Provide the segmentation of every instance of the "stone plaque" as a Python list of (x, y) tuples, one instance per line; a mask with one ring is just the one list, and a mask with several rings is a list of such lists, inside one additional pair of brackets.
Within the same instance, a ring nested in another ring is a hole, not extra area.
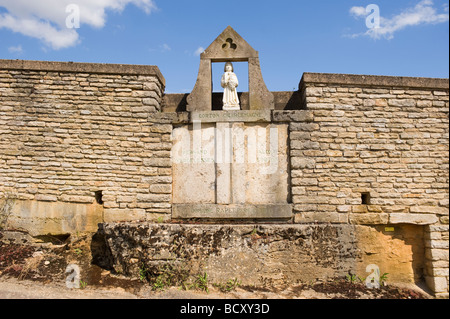
[(240, 111), (215, 111), (195, 112), (191, 112), (190, 122), (199, 121), (204, 123), (227, 122), (271, 122), (271, 110), (242, 110)]
[[(182, 218), (216, 218), (213, 216), (229, 216), (225, 218), (267, 218), (272, 212), (274, 218), (280, 218), (274, 207), (281, 204), (283, 215), (289, 209), (283, 206), (288, 204), (289, 194), (288, 141), (288, 125), (280, 123), (275, 124), (259, 122), (228, 122), (205, 123), (197, 121), (190, 125), (185, 125), (174, 129), (173, 136), (172, 160), (173, 164), (173, 204), (200, 204), (223, 205), (229, 209), (223, 214), (214, 208), (223, 206), (208, 206), (208, 210), (200, 214), (197, 210), (193, 211), (191, 206), (186, 206), (192, 214), (187, 213), (180, 213), (180, 205), (177, 214)], [(225, 112), (224, 111), (194, 113), (208, 118), (216, 114), (230, 118), (242, 112)], [(255, 119), (265, 115), (264, 111), (247, 111), (246, 115)], [(258, 207), (266, 207), (261, 212)], [(245, 206), (253, 207), (246, 211)], [(191, 217), (200, 215), (204, 217)]]
[(289, 204), (278, 204), (256, 205), (230, 205), (208, 204), (174, 204), (172, 217), (175, 219), (290, 219), (292, 216), (292, 206)]

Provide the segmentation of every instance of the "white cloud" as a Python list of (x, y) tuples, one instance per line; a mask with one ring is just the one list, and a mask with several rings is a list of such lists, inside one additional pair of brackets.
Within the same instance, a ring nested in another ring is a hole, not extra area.
[(66, 25), (66, 20), (72, 11), (66, 12), (67, 5), (75, 4), (79, 10), (79, 15), (80, 25), (87, 25), (98, 28), (102, 28), (106, 22), (106, 10), (114, 10), (120, 12), (129, 4), (134, 4), (148, 14), (157, 9), (154, 0), (41, 0), (37, 1), (23, 0), (0, 0), (0, 7), (4, 7), (9, 12), (0, 14), (0, 28), (6, 28), (24, 35), (36, 38), (42, 41), (53, 49), (58, 49), (65, 48), (76, 45), (79, 41), (78, 29), (70, 28)]
[(8, 52), (15, 54), (19, 54), (23, 53), (23, 49), (21, 45), (17, 45), (19, 46), (12, 46), (8, 48)]
[(350, 11), (351, 14), (356, 17), (366, 16), (366, 9), (365, 7), (361, 7), (355, 6), (351, 8)]
[(200, 47), (197, 48), (197, 50), (195, 50), (194, 55), (197, 56), (201, 56), (199, 55), (205, 51), (205, 50), (204, 48), (200, 46)]
[(166, 43), (163, 44), (158, 47), (160, 47), (160, 51), (164, 53), (165, 52), (171, 51), (171, 47)]
[[(384, 38), (389, 39), (395, 38), (394, 37), (395, 32), (402, 30), (408, 27), (422, 25), (443, 23), (449, 21), (449, 15), (448, 10), (443, 9), (445, 13), (438, 13), (436, 8), (433, 7), (433, 0), (423, 0), (413, 7), (405, 9), (400, 13), (390, 18), (380, 17), (380, 28), (370, 28), (366, 31), (367, 32), (349, 35), (353, 38), (360, 36), (367, 36), (376, 39)], [(365, 17), (368, 16), (364, 7), (352, 7), (349, 13), (356, 17)]]

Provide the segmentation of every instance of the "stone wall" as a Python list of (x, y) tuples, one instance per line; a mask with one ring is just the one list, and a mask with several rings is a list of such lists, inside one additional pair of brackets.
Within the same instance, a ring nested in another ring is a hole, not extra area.
[[(432, 87), (427, 79), (410, 79), (402, 85), (387, 77), (364, 77), (373, 79), (372, 85), (365, 84), (362, 77), (342, 77), (345, 81), (330, 75), (304, 74), (301, 86), (311, 120), (307, 122), (291, 121), (291, 152), (293, 199), (297, 222), (310, 222), (317, 221), (385, 224), (390, 223), (410, 223), (419, 224), (448, 223), (448, 97), (448, 82), (443, 81)], [(368, 194), (368, 203), (362, 203), (362, 194)]]
[[(147, 213), (170, 214), (171, 185), (170, 144), (171, 126), (150, 120), (148, 115), (160, 110), (165, 81), (157, 67), (145, 66), (0, 60), (0, 198), (8, 197), (16, 202), (9, 226), (29, 228), (35, 218), (48, 218), (59, 220), (76, 219), (83, 216), (80, 226), (86, 225), (87, 220), (92, 219), (95, 226), (98, 220), (112, 220), (141, 219), (156, 217)], [(28, 201), (46, 202), (38, 207), (39, 212), (30, 212)], [(60, 202), (82, 205), (85, 209), (67, 205), (65, 210), (54, 207)], [(97, 197), (104, 210), (92, 209)], [(98, 216), (90, 219), (90, 211), (95, 211)]]
[(290, 126), (291, 150), (292, 197), (296, 223), (324, 222), (375, 225), (397, 225), (402, 224), (425, 225), (426, 267), (425, 275), (429, 286), (437, 293), (448, 294), (448, 270), (449, 162), (449, 102), (448, 79), (428, 79), (325, 74), (307, 74), (303, 76), (300, 86), (303, 96), (304, 105), (309, 113), (308, 121), (293, 121)]
[[(358, 256), (350, 267), (346, 256), (338, 254), (332, 268), (335, 274), (340, 261), (345, 260), (345, 267), (360, 272), (369, 261), (395, 270), (396, 274), (409, 274), (403, 280), (417, 280), (424, 276), (429, 287), (439, 296), (448, 296), (448, 228), (449, 202), (448, 197), (449, 80), (410, 78), (304, 73), (298, 92), (273, 92), (275, 110), (262, 110), (265, 119), (253, 118), (250, 123), (256, 127), (262, 123), (287, 128), (285, 164), (286, 192), (284, 222), (307, 225), (295, 225), (300, 238), (308, 225), (331, 224), (328, 237), (354, 230), (358, 231), (349, 240), (352, 257)], [(195, 113), (185, 112), (186, 95), (164, 95), (165, 80), (156, 66), (144, 66), (0, 60), (0, 227), (26, 230), (33, 235), (71, 233), (78, 231), (95, 232), (98, 223), (120, 221), (168, 221), (174, 212), (173, 164), (171, 156), (174, 129), (192, 124)], [(265, 210), (265, 222), (278, 215), (272, 210)], [(326, 256), (313, 256), (313, 248), (310, 255), (320, 264)], [(283, 236), (284, 246), (296, 248)], [(280, 225), (276, 233), (281, 234), (286, 230)], [(260, 228), (261, 236), (266, 236), (266, 230)], [(307, 258), (298, 263), (310, 264)], [(324, 269), (322, 278), (330, 276)], [(234, 243), (243, 246), (245, 240)], [(275, 268), (279, 261), (271, 261)], [(243, 207), (252, 201), (244, 201)], [(243, 216), (252, 222), (251, 216)], [(204, 225), (197, 228), (207, 230)]]

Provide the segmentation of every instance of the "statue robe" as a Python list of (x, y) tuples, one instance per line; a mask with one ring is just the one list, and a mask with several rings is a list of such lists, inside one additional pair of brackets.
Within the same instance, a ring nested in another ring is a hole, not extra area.
[(239, 100), (238, 96), (237, 91), (236, 89), (239, 83), (238, 82), (237, 76), (232, 72), (225, 72), (222, 77), (221, 84), (221, 85), (224, 89), (223, 100), (223, 106), (225, 110), (227, 108), (240, 109), (239, 104)]

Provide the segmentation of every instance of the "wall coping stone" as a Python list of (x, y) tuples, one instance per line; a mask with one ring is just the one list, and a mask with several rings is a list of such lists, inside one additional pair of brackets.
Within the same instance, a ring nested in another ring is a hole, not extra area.
[(40, 71), (63, 72), (89, 73), (106, 74), (136, 75), (149, 76), (156, 76), (163, 86), (165, 87), (165, 79), (157, 66), (145, 65), (117, 64), (98, 63), (64, 62), (43, 61), (23, 60), (10, 60), (0, 59), (0, 70), (23, 70)]
[(366, 75), (344, 74), (320, 73), (310, 73), (306, 72), (303, 75), (299, 85), (300, 90), (307, 84), (317, 83), (326, 84), (351, 85), (364, 86), (387, 87), (398, 87), (419, 88), (436, 89), (449, 90), (449, 79), (443, 78), (408, 77), (396, 76), (386, 76)]

